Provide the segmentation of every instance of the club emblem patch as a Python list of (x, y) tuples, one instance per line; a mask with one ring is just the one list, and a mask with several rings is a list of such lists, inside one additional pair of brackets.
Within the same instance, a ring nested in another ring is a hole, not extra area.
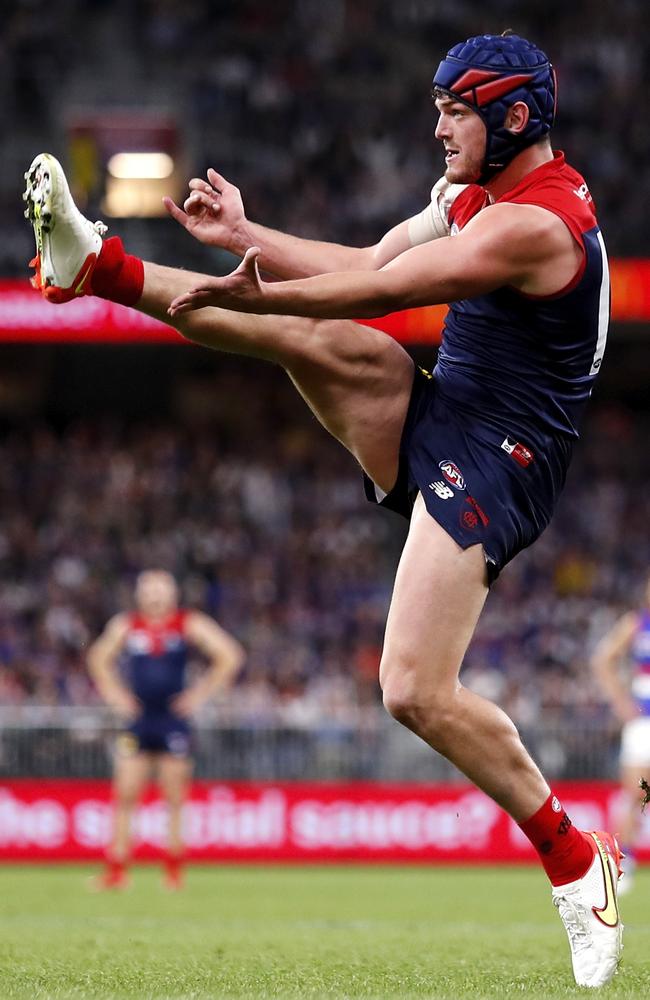
[(452, 460), (445, 460), (439, 463), (439, 467), (445, 480), (458, 490), (465, 490), (465, 480), (458, 466)]

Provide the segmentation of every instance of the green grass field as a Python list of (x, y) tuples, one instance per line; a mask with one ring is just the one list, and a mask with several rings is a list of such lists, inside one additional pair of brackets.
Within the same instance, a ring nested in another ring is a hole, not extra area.
[[(160, 887), (156, 867), (137, 868), (128, 892), (94, 895), (86, 890), (87, 867), (0, 867), (0, 1000), (96, 1000), (215, 1000), (219, 998), (444, 998), (448, 1000), (519, 997), (547, 999), (590, 995), (573, 984), (565, 936), (543, 877), (536, 869), (368, 868), (197, 867), (190, 869), (185, 891), (168, 895)], [(633, 893), (621, 902), (626, 930), (624, 961), (613, 984), (599, 992), (604, 998), (650, 998), (650, 874), (643, 872)]]

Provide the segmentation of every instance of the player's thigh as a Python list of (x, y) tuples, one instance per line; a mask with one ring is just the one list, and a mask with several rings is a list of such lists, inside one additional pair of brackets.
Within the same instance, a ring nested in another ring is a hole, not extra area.
[(645, 777), (650, 768), (650, 716), (639, 716), (623, 726), (621, 737), (620, 766), (621, 782), (627, 791), (635, 797), (642, 797), (640, 790), (639, 781), (641, 777)]
[(115, 759), (113, 781), (115, 794), (119, 802), (123, 804), (132, 804), (139, 799), (152, 775), (152, 755), (143, 751), (130, 754), (122, 754), (118, 753)]
[(428, 513), (421, 496), (417, 497), (408, 535), (398, 568), (387, 623), (380, 678), (387, 703), (443, 703), (451, 698), (458, 689), (458, 673), (488, 593), (485, 557), (480, 544), (462, 549)]
[(387, 493), (394, 485), (397, 475), (400, 442), (410, 398), (414, 373), (414, 362), (403, 348), (384, 333), (359, 324), (346, 321), (323, 321), (314, 325), (312, 335), (303, 350), (287, 358), (284, 366), (297, 389), (325, 428), (348, 448), (371, 478)]
[(179, 805), (187, 796), (192, 776), (193, 768), (192, 758), (187, 755), (175, 755), (167, 753), (161, 753), (156, 760), (157, 780), (162, 794), (166, 802), (171, 805)]

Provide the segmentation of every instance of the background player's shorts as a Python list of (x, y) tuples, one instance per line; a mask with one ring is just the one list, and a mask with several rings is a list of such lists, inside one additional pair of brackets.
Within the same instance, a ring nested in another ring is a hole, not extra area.
[(563, 486), (571, 453), (571, 442), (569, 438), (553, 439), (546, 452), (528, 446), (507, 428), (498, 430), (462, 415), (448, 405), (437, 388), (435, 377), (417, 367), (401, 442), (398, 480), (387, 496), (366, 476), (365, 483), (367, 498), (409, 518), (417, 493), (421, 493), (429, 513), (463, 549), (479, 542), (484, 548), (490, 584), (516, 554), (535, 540), (548, 524)]
[(171, 714), (150, 716), (145, 714), (135, 721), (122, 736), (126, 738), (122, 740), (122, 747), (118, 739), (118, 751), (122, 748), (128, 752), (127, 740), (131, 741), (132, 752), (170, 753), (175, 756), (188, 756), (192, 751), (192, 742), (189, 724), (185, 720)]
[(650, 766), (650, 716), (642, 716), (625, 724), (622, 730), (621, 743), (620, 761), (623, 766)]

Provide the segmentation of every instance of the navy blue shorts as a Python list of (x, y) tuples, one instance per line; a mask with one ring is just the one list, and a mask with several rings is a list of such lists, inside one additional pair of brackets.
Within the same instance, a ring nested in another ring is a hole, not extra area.
[(120, 747), (126, 752), (135, 752), (168, 753), (180, 757), (190, 755), (192, 751), (192, 741), (190, 727), (186, 721), (170, 713), (163, 715), (142, 715), (133, 723), (129, 727), (119, 740)]
[(398, 479), (392, 490), (386, 495), (365, 475), (366, 496), (370, 500), (409, 518), (417, 495), (421, 493), (429, 513), (463, 549), (478, 543), (484, 547), (490, 584), (516, 554), (536, 540), (549, 522), (564, 484), (573, 442), (567, 437), (554, 437), (544, 449), (528, 444), (506, 428), (498, 430), (462, 415), (448, 405), (437, 388), (435, 376), (416, 368), (412, 392), (401, 441)]

